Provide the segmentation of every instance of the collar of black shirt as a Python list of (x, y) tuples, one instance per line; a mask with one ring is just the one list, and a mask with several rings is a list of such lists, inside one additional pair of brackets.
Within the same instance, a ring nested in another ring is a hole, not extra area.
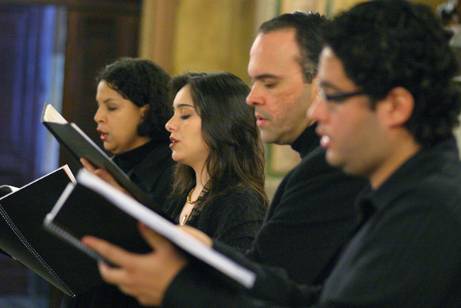
[(305, 129), (302, 133), (291, 145), (292, 149), (299, 153), (302, 159), (304, 157), (318, 147), (320, 143), (320, 139), (318, 135), (316, 134), (315, 130), (317, 125), (314, 123)]

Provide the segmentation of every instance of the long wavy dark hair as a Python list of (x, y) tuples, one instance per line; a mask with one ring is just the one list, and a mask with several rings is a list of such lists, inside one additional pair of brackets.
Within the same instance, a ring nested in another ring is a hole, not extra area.
[[(202, 136), (209, 149), (209, 154), (204, 165), (209, 175), (209, 181), (206, 186), (206, 198), (200, 199), (200, 207), (202, 207), (220, 195), (225, 194), (232, 190), (249, 189), (255, 192), (262, 202), (267, 205), (268, 201), (264, 188), (264, 153), (262, 141), (260, 140), (253, 109), (244, 102), (249, 91), (249, 87), (240, 79), (231, 73), (189, 73), (173, 78), (170, 85), (172, 98), (182, 88), (187, 85), (189, 86), (195, 110), (201, 118), (202, 124)], [(176, 164), (172, 195), (184, 196), (195, 186), (195, 174), (193, 169), (186, 165), (180, 163)]]

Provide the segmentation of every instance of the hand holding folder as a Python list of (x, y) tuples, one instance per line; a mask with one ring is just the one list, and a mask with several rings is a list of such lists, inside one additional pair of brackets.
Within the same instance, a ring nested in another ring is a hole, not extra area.
[(81, 170), (77, 176), (77, 183), (69, 184), (50, 213), (46, 217), (44, 224), (51, 232), (79, 248), (85, 251), (87, 247), (82, 247), (80, 240), (86, 235), (91, 235), (97, 237), (121, 247), (127, 251), (141, 254), (150, 252), (152, 249), (139, 234), (137, 225), (139, 221), (165, 238), (195, 260), (203, 264), (225, 278), (246, 288), (250, 288), (254, 285), (255, 274), (247, 269), (201, 242), (189, 234), (179, 229), (173, 224), (129, 196), (117, 190), (102, 180), (85, 170)]
[(181, 269), (187, 264), (187, 260), (185, 256), (177, 251), (168, 240), (145, 226), (140, 224), (140, 231), (144, 238), (154, 250), (149, 253), (141, 255), (128, 252), (103, 240), (92, 237), (85, 237), (83, 240), (84, 243), (117, 265), (117, 267), (110, 267), (103, 263), (99, 264), (99, 269), (102, 276), (105, 281), (115, 285), (125, 293), (136, 298), (142, 305), (160, 305), (164, 296), (165, 291), (171, 282)]
[(130, 194), (123, 187), (119, 185), (117, 181), (104, 169), (97, 168), (84, 158), (81, 158), (80, 161), (85, 170), (97, 176), (105, 181), (115, 188), (125, 193)]

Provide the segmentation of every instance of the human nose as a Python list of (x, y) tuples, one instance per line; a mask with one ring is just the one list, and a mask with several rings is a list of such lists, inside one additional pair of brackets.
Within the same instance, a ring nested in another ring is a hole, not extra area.
[(166, 122), (165, 127), (166, 130), (171, 133), (174, 129), (174, 116), (172, 117)]
[(306, 116), (307, 117), (317, 122), (321, 122), (325, 120), (326, 119), (328, 114), (325, 101), (322, 97), (321, 95), (317, 95), (310, 106), (307, 111)]
[(253, 84), (250, 89), (250, 91), (246, 98), (246, 103), (251, 106), (261, 105), (263, 102), (263, 98), (261, 92), (259, 88), (256, 84)]
[(101, 107), (98, 107), (94, 115), (94, 118), (93, 118), (96, 123), (99, 123), (103, 121), (103, 112)]

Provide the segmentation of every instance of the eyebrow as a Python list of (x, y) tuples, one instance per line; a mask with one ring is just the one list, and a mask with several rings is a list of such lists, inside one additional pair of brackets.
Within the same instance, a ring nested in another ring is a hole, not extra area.
[(104, 100), (103, 99), (103, 103), (107, 103), (111, 102), (115, 100), (114, 98), (108, 98)]
[[(104, 99), (101, 103), (101, 104), (105, 104), (105, 105), (109, 103), (111, 103), (109, 102), (116, 100), (113, 98), (108, 98)], [(96, 102), (99, 106), (100, 104), (99, 102), (96, 98)]]
[(256, 76), (253, 78), (250, 79), (253, 80), (273, 79), (278, 79), (281, 77), (272, 74), (266, 73), (265, 74), (261, 74)]
[(190, 108), (194, 108), (194, 106), (190, 104), (184, 103), (180, 103), (175, 106), (175, 105), (172, 106), (176, 109), (181, 108), (185, 108), (189, 107)]
[(319, 83), (319, 87), (322, 88), (332, 89), (335, 90), (340, 91), (344, 91), (338, 87), (330, 82), (328, 81), (320, 81)]

